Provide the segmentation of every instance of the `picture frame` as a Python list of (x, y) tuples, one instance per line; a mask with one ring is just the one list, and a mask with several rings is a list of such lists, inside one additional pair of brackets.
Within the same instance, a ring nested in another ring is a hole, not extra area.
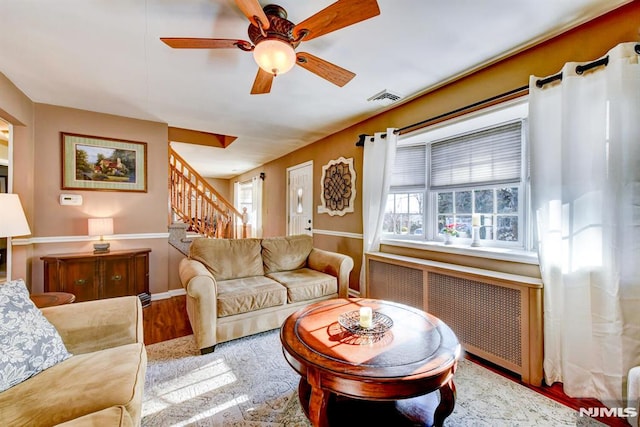
[(147, 144), (143, 142), (124, 140), (62, 132), (61, 136), (62, 156), (62, 189), (79, 190), (142, 192), (147, 192)]

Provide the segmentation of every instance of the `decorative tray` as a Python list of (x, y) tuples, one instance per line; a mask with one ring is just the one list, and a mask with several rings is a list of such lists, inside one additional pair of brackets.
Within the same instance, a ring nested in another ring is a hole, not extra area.
[(362, 336), (376, 337), (381, 336), (393, 326), (393, 322), (390, 317), (377, 311), (373, 311), (372, 316), (372, 326), (369, 328), (360, 327), (360, 315), (359, 310), (352, 311), (343, 313), (338, 316), (338, 323), (346, 330), (355, 335)]

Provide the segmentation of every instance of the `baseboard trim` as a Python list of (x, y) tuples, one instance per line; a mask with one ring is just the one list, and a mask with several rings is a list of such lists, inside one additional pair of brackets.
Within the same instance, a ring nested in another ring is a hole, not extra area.
[(185, 289), (172, 289), (165, 292), (157, 293), (153, 293), (151, 296), (151, 301), (169, 299), (175, 296), (187, 295)]

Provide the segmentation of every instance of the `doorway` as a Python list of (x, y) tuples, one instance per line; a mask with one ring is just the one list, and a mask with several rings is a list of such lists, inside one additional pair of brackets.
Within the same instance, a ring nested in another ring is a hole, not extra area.
[(303, 234), (312, 235), (313, 226), (312, 222), (313, 216), (313, 161), (309, 161), (289, 168), (287, 168), (287, 235), (294, 235)]

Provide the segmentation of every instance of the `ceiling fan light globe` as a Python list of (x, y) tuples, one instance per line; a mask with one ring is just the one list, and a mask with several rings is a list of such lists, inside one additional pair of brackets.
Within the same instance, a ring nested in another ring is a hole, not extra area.
[(266, 39), (257, 44), (253, 51), (254, 59), (260, 68), (267, 72), (276, 75), (283, 74), (290, 70), (295, 65), (296, 59), (296, 55), (292, 46), (288, 43), (275, 39)]

